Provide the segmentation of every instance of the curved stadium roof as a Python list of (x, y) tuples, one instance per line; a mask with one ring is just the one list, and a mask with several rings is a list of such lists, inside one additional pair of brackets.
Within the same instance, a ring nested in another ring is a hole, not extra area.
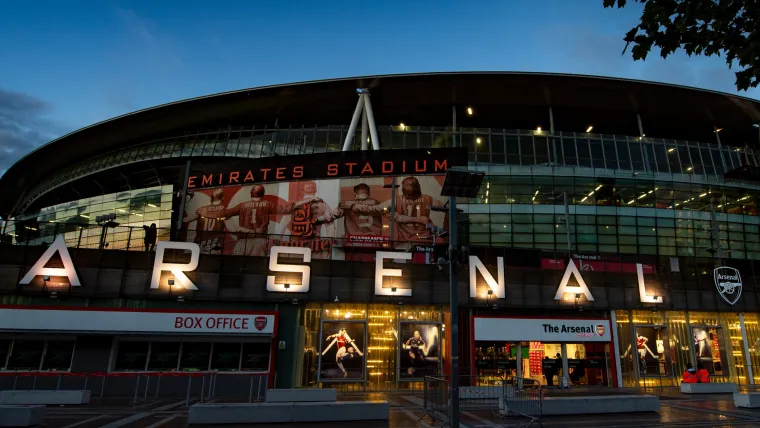
[(268, 86), (210, 95), (149, 108), (101, 122), (70, 133), (36, 149), (15, 163), (0, 179), (0, 215), (7, 216), (17, 201), (45, 176), (86, 159), (160, 138), (227, 126), (288, 127), (349, 124), (356, 102), (355, 88), (370, 87), (375, 120), (380, 125), (403, 123), (422, 126), (445, 126), (451, 123), (451, 106), (473, 106), (478, 113), (471, 117), (458, 116), (458, 126), (472, 128), (533, 129), (537, 126), (549, 127), (548, 106), (552, 107), (556, 131), (583, 132), (591, 123), (598, 134), (639, 135), (636, 114), (640, 114), (646, 136), (653, 137), (714, 142), (713, 126), (722, 127), (722, 143), (758, 147), (758, 130), (751, 125), (760, 122), (760, 101), (729, 94), (661, 83), (577, 75), (515, 72), (464, 72), (413, 74), (357, 77)]

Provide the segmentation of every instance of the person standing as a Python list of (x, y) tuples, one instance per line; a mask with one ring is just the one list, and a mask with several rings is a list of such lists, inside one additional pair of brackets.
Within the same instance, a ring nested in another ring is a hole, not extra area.
[(553, 386), (553, 379), (555, 375), (555, 362), (547, 356), (543, 359), (542, 364), (543, 373), (546, 379), (546, 383), (549, 387)]
[(145, 251), (149, 252), (154, 250), (157, 238), (157, 228), (155, 223), (153, 223), (149, 226), (142, 226), (144, 230), (144, 241)]

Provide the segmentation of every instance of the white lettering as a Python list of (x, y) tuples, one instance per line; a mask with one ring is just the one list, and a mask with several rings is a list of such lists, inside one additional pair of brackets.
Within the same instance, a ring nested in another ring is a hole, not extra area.
[(310, 263), (311, 259), (311, 249), (307, 247), (297, 247), (273, 246), (270, 251), (269, 270), (276, 272), (302, 273), (301, 285), (292, 284), (286, 289), (284, 284), (275, 284), (275, 276), (271, 275), (267, 276), (267, 291), (284, 292), (297, 292), (301, 293), (309, 291), (310, 277), (310, 266), (306, 265), (283, 264), (279, 263), (278, 259), (280, 254), (299, 254), (303, 255), (303, 263)]
[(470, 293), (470, 298), (476, 298), (477, 271), (480, 272), (489, 288), (493, 291), (494, 296), (499, 299), (505, 298), (505, 292), (504, 269), (503, 257), (497, 257), (498, 283), (477, 256), (469, 255), (469, 271)]
[(409, 260), (413, 257), (411, 253), (401, 252), (389, 252), (377, 251), (376, 256), (375, 283), (375, 295), (394, 296), (412, 296), (412, 290), (408, 288), (398, 289), (395, 294), (391, 288), (383, 288), (383, 276), (396, 277), (402, 277), (402, 269), (385, 269), (383, 266), (383, 259), (405, 260)]
[(643, 268), (642, 264), (637, 263), (636, 266), (637, 271), (638, 283), (640, 298), (641, 303), (662, 303), (658, 296), (647, 296), (646, 291), (643, 273)]
[[(594, 299), (573, 260), (571, 258), (555, 295), (555, 300), (561, 300), (565, 293), (584, 294), (588, 301), (592, 302)], [(575, 276), (579, 286), (577, 287), (569, 287), (568, 283), (571, 275)]]
[[(27, 273), (18, 283), (22, 285), (29, 284), (36, 276), (67, 277), (71, 286), (81, 286), (80, 282), (70, 255), (67, 249), (63, 235), (58, 235), (53, 242), (42, 255)], [(52, 257), (57, 250), (59, 252), (64, 268), (44, 268), (45, 265)]]
[[(183, 242), (159, 241), (155, 248), (156, 252), (151, 281), (151, 289), (158, 289), (160, 284), (161, 272), (167, 270), (171, 272), (179, 283), (187, 290), (198, 290), (197, 286), (182, 272), (192, 271), (196, 269), (199, 261), (200, 249), (199, 245), (195, 243)], [(166, 249), (172, 249), (189, 250), (191, 253), (190, 262), (186, 264), (172, 263), (163, 263), (164, 253)]]

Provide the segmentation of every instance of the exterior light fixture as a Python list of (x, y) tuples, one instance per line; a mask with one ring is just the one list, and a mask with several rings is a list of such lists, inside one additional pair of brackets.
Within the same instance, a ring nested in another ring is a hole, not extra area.
[(168, 281), (168, 285), (170, 286), (174, 286), (175, 282), (174, 279), (169, 279)]
[(716, 128), (714, 132), (717, 133), (721, 132), (723, 129), (724, 128)]
[(391, 289), (392, 293), (394, 293), (398, 290), (397, 289), (396, 287), (392, 287)]
[(593, 130), (593, 126), (591, 125), (590, 124), (586, 130), (586, 133), (589, 133)]
[(285, 283), (283, 286), (286, 291), (290, 288), (290, 284), (289, 283)]
[(480, 137), (477, 137), (476, 139), (476, 143), (479, 144), (481, 144), (482, 140)]
[(541, 131), (542, 133), (542, 129), (541, 126), (538, 126), (536, 130), (536, 131), (540, 133)]
[(694, 168), (690, 166), (685, 170), (688, 171), (692, 171), (693, 169)]
[(491, 296), (493, 295), (493, 290), (491, 289), (489, 289), (487, 293), (490, 297)]
[(466, 109), (468, 115), (471, 116), (474, 114), (473, 108), (471, 107), (467, 107), (467, 111)]
[(674, 149), (676, 148), (670, 148), (669, 150), (668, 148), (668, 153), (670, 153), (676, 150)]
[(402, 121), (399, 125), (399, 127), (401, 130), (405, 130), (406, 126)]

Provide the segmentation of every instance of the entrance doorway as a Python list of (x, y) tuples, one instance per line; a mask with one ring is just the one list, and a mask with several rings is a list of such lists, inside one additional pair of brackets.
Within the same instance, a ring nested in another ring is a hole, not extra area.
[[(547, 343), (531, 341), (502, 343), (486, 341), (475, 341), (475, 375), (495, 381), (509, 377), (520, 377), (533, 379), (546, 386), (558, 386), (564, 374), (563, 355), (563, 343)], [(610, 369), (610, 343), (566, 343), (567, 374), (569, 386), (613, 386), (611, 382), (612, 376)]]

